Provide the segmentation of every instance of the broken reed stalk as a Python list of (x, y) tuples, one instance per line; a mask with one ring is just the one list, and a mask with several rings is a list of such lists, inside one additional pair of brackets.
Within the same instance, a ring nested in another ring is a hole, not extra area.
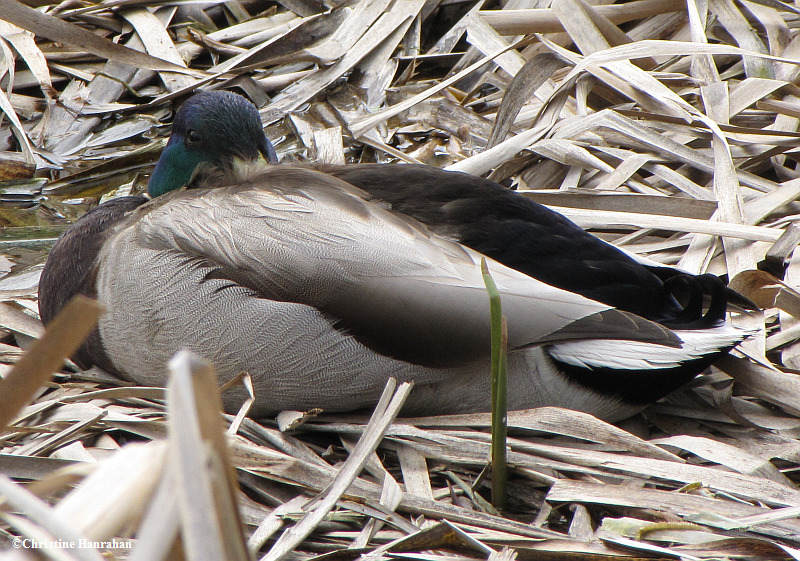
[(13, 421), (14, 417), (33, 397), (36, 391), (50, 379), (53, 373), (61, 367), (65, 358), (72, 354), (86, 338), (94, 327), (103, 309), (99, 303), (82, 295), (74, 297), (52, 321), (40, 339), (36, 341), (0, 383), (0, 432)]
[(489, 271), (485, 258), (481, 259), (481, 270), (490, 301), (491, 329), (491, 377), (492, 399), (492, 416), (491, 429), (492, 435), (491, 456), (492, 490), (491, 498), (493, 506), (500, 511), (505, 507), (506, 497), (507, 468), (506, 463), (507, 409), (507, 372), (506, 368), (507, 328), (505, 318), (503, 317), (499, 293)]

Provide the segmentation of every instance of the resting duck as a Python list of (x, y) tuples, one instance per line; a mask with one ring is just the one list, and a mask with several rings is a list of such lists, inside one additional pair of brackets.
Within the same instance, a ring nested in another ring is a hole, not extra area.
[[(487, 180), (425, 166), (365, 165), (308, 167), (277, 165), (275, 150), (265, 137), (256, 107), (235, 93), (212, 91), (195, 94), (176, 113), (172, 134), (147, 185), (150, 197), (124, 197), (102, 204), (77, 221), (53, 247), (41, 279), (38, 304), (46, 324), (75, 292), (96, 296), (107, 308), (97, 330), (73, 358), (83, 367), (94, 365), (145, 385), (164, 385), (167, 361), (178, 349), (188, 348), (212, 360), (222, 381), (246, 370), (252, 377), (257, 397), (252, 414), (261, 417), (281, 410), (320, 407), (328, 411), (346, 411), (374, 405), (389, 376), (417, 383), (405, 408), (407, 414), (440, 414), (489, 410), (489, 307), (479, 265), (483, 255), (500, 290), (509, 331), (509, 409), (551, 405), (577, 409), (614, 421), (629, 416), (690, 380), (747, 335), (724, 321), (729, 292), (716, 276), (690, 276), (671, 268), (647, 266), (579, 228), (563, 216)], [(225, 406), (234, 410), (245, 396), (235, 388), (225, 393)]]

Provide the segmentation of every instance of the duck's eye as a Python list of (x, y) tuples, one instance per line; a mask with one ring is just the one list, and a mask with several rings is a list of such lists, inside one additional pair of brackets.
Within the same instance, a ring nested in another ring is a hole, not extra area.
[(200, 133), (195, 130), (190, 129), (187, 133), (186, 138), (186, 144), (191, 145), (199, 144), (202, 139)]

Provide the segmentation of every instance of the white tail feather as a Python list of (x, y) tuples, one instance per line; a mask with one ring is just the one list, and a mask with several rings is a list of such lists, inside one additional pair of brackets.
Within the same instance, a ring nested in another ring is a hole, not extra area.
[(548, 348), (548, 352), (554, 359), (567, 364), (590, 369), (603, 367), (621, 370), (645, 370), (675, 368), (685, 363), (736, 345), (750, 335), (749, 331), (726, 324), (715, 328), (700, 330), (676, 330), (675, 334), (679, 336), (684, 344), (680, 347), (669, 347), (651, 343), (623, 340), (610, 340), (604, 339), (573, 341), (556, 344)]

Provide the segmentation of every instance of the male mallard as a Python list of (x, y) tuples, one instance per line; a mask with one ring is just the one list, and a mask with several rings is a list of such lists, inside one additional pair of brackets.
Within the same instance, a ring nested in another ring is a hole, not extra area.
[[(107, 308), (97, 331), (75, 357), (84, 368), (94, 364), (143, 384), (164, 385), (167, 361), (178, 349), (188, 348), (213, 361), (223, 381), (245, 370), (252, 376), (256, 393), (255, 415), (315, 407), (340, 412), (373, 405), (389, 376), (417, 382), (405, 410), (413, 414), (470, 412), (489, 409), (489, 306), (479, 266), (483, 255), (501, 292), (509, 332), (509, 408), (516, 409), (550, 405), (579, 409), (607, 419), (622, 419), (682, 385), (742, 340), (746, 333), (725, 323), (726, 289), (715, 276), (689, 276), (671, 268), (646, 266), (584, 231), (565, 218), (488, 180), (425, 166), (379, 165), (304, 167), (277, 165), (274, 150), (264, 135), (257, 110), (246, 99), (232, 93), (215, 91), (195, 94), (176, 113), (172, 135), (149, 181), (150, 203), (143, 197), (128, 197), (104, 203), (74, 224), (52, 250), (40, 282), (40, 312), (46, 324), (76, 291), (96, 296)], [(235, 408), (244, 397), (234, 389), (224, 395), (226, 407)], [(702, 300), (712, 299), (704, 315)]]

